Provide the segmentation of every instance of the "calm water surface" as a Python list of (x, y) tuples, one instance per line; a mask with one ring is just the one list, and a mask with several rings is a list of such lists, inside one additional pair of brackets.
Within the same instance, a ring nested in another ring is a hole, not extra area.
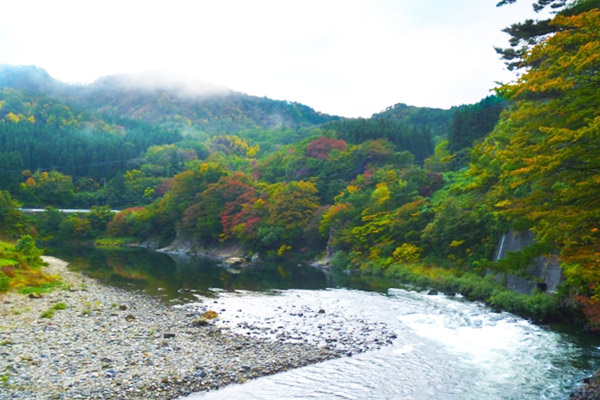
[(233, 385), (217, 391), (192, 395), (187, 399), (501, 399), (566, 399), (574, 384), (600, 366), (600, 342), (597, 338), (538, 326), (507, 313), (495, 313), (480, 304), (442, 295), (429, 296), (424, 293), (386, 287), (386, 282), (347, 281), (347, 277), (333, 277), (313, 268), (291, 264), (270, 264), (242, 271), (226, 269), (207, 259), (174, 259), (168, 256), (139, 249), (124, 251), (102, 251), (91, 249), (52, 249), (46, 252), (71, 262), (71, 268), (82, 271), (111, 285), (143, 291), (173, 303), (192, 304), (212, 303), (220, 310), (220, 323), (236, 330), (236, 321), (240, 318), (257, 326), (274, 322), (291, 330), (302, 331), (308, 338), (320, 335), (315, 318), (300, 317), (292, 310), (304, 310), (304, 314), (324, 309), (328, 315), (345, 315), (342, 327), (359, 320), (377, 324), (384, 322), (398, 335), (393, 344), (378, 350), (326, 362), (259, 379), (240, 385)]

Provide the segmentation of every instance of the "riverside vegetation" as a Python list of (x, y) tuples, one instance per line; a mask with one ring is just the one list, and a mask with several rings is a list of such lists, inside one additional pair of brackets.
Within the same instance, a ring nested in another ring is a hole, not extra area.
[[(475, 103), (446, 110), (396, 105), (367, 119), (347, 119), (322, 114), (300, 104), (254, 97), (226, 90), (199, 97), (182, 86), (130, 84), (128, 77), (109, 77), (87, 86), (72, 86), (56, 81), (38, 67), (0, 67), (0, 309), (22, 340), (0, 336), (2, 351), (20, 362), (1, 365), (0, 389), (16, 389), (26, 397), (41, 390), (50, 397), (67, 391), (70, 397), (164, 398), (234, 382), (341, 355), (345, 352), (306, 345), (272, 344), (195, 326), (198, 315), (171, 310), (153, 299), (103, 287), (54, 263), (45, 266), (34, 241), (96, 242), (105, 246), (186, 244), (188, 250), (237, 247), (246, 258), (311, 260), (327, 257), (331, 268), (374, 278), (385, 277), (486, 302), (491, 307), (510, 311), (539, 322), (571, 322), (600, 330), (600, 80), (599, 1), (589, 0), (561, 1), (539, 0), (534, 5), (558, 11), (548, 21), (528, 21), (508, 27), (512, 48), (498, 50), (510, 68), (523, 72), (516, 82), (500, 85), (494, 95)], [(507, 289), (499, 277), (512, 275), (535, 281), (528, 268), (539, 255), (558, 258), (564, 278), (556, 293), (517, 294)], [(97, 325), (126, 341), (109, 357), (81, 348), (75, 358), (88, 364), (92, 375), (77, 375), (67, 356), (54, 359), (66, 378), (43, 376), (51, 359), (43, 351), (77, 342), (97, 348), (102, 338), (94, 333)], [(494, 250), (502, 235), (509, 231), (533, 231), (535, 243), (500, 260)], [(233, 349), (240, 352), (233, 371), (226, 368), (232, 361), (217, 349)], [(19, 211), (20, 206), (47, 206), (45, 213), (33, 216)], [(56, 207), (91, 207), (90, 213), (62, 214)], [(173, 351), (180, 371), (159, 369)], [(23, 363), (32, 381), (24, 381), (14, 367)], [(190, 355), (200, 342), (214, 348)], [(42, 331), (46, 348), (34, 341)], [(138, 314), (126, 311), (135, 304)], [(156, 374), (140, 373), (151, 367)]]
[[(248, 257), (258, 254), (263, 258), (292, 257), (309, 260), (330, 252), (333, 266), (363, 274), (383, 275), (464, 295), (539, 321), (569, 320), (600, 328), (600, 210), (598, 141), (600, 129), (598, 1), (582, 0), (565, 2), (537, 1), (537, 8), (551, 6), (558, 12), (548, 21), (530, 21), (507, 28), (513, 48), (498, 50), (511, 67), (523, 70), (518, 81), (497, 87), (496, 94), (474, 104), (443, 110), (396, 105), (368, 119), (347, 119), (321, 114), (300, 104), (257, 98), (229, 91), (198, 97), (178, 86), (127, 84), (128, 77), (108, 77), (88, 86), (74, 87), (58, 82), (36, 67), (3, 67), (0, 73), (0, 225), (7, 241), (31, 236), (39, 240), (91, 241), (102, 237), (104, 244), (187, 242), (198, 248), (239, 245)], [(559, 256), (564, 280), (556, 294), (515, 295), (489, 276), (511, 274), (532, 279), (527, 269), (534, 257)], [(16, 288), (29, 284), (20, 271), (36, 271), (19, 262), (22, 249), (5, 244), (0, 282)], [(501, 261), (494, 258), (495, 243), (509, 230), (534, 232), (537, 243)], [(63, 215), (53, 207), (94, 206), (91, 213)], [(18, 205), (51, 207), (38, 217), (20, 214)], [(124, 209), (115, 216), (110, 208)]]

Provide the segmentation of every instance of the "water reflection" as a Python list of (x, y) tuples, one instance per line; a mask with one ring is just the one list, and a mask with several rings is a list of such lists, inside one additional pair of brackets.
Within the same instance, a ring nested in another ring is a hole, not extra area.
[[(141, 249), (110, 250), (77, 247), (47, 249), (46, 253), (70, 261), (70, 267), (111, 285), (141, 291), (174, 302), (198, 301), (197, 295), (211, 296), (210, 304), (217, 303), (224, 323), (241, 318), (256, 325), (266, 323), (303, 333), (320, 332), (321, 327), (304, 325), (312, 320), (292, 310), (304, 307), (310, 310), (325, 309), (328, 320), (335, 322), (335, 315), (343, 316), (343, 329), (346, 333), (357, 320), (388, 324), (398, 335), (393, 345), (377, 351), (332, 361), (257, 380), (250, 383), (190, 398), (225, 398), (280, 399), (283, 392), (293, 399), (315, 398), (330, 399), (394, 398), (429, 399), (565, 399), (575, 383), (599, 367), (599, 343), (597, 338), (557, 327), (548, 330), (506, 313), (494, 313), (480, 304), (441, 295), (434, 296), (403, 290), (389, 289), (391, 282), (378, 278), (367, 279), (343, 275), (333, 276), (311, 267), (287, 263), (268, 263), (240, 271), (224, 268), (214, 261), (206, 258), (173, 257)], [(266, 295), (258, 292), (274, 289), (322, 289), (342, 286), (362, 290), (282, 290)]]
[(210, 296), (214, 293), (211, 289), (218, 288), (227, 291), (243, 290), (262, 291), (273, 289), (321, 289), (335, 285), (333, 278), (322, 271), (311, 267), (282, 262), (269, 262), (256, 266), (239, 269), (224, 268), (213, 259), (167, 255), (139, 248), (119, 249), (100, 249), (81, 247), (48, 248), (45, 253), (68, 261), (71, 269), (81, 272), (114, 286), (143, 291), (170, 300), (179, 300), (183, 301), (195, 299), (195, 294)]

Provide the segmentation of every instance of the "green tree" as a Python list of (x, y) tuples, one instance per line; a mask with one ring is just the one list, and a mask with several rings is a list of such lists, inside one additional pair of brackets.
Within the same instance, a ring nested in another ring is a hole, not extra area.
[(30, 235), (23, 235), (18, 241), (14, 249), (21, 254), (25, 259), (28, 265), (33, 267), (42, 265), (42, 261), (40, 257), (44, 252), (36, 247), (35, 239)]
[(23, 219), (23, 214), (18, 209), (20, 205), (11, 195), (8, 191), (0, 190), (0, 233), (14, 238), (24, 231), (25, 225)]
[(448, 139), (448, 150), (454, 153), (466, 147), (471, 147), (475, 141), (482, 138), (491, 132), (498, 121), (501, 112), (504, 108), (506, 104), (502, 98), (495, 96), (489, 96), (475, 104), (461, 107), (456, 110), (449, 128)]
[(53, 207), (47, 207), (44, 212), (37, 215), (35, 219), (35, 224), (37, 231), (38, 235), (44, 240), (51, 239), (57, 235), (59, 231), (61, 223), (65, 217), (65, 214), (61, 212), (57, 209)]
[(557, 15), (550, 24), (557, 33), (532, 48), (524, 60), (533, 67), (514, 84), (500, 87), (501, 95), (512, 101), (512, 105), (492, 134), (477, 148), (472, 172), (480, 177), (478, 187), (489, 187), (488, 201), (495, 205), (500, 215), (514, 222), (526, 221), (541, 242), (560, 248), (567, 281), (582, 294), (600, 300), (600, 172), (600, 76), (600, 37), (597, 30), (600, 25), (600, 10), (596, 9), (571, 16)]
[(109, 206), (93, 206), (90, 211), (86, 216), (86, 217), (90, 222), (91, 229), (96, 233), (94, 234), (100, 234), (106, 231), (108, 223), (113, 220), (114, 214), (111, 210)]
[(59, 228), (59, 237), (62, 239), (69, 240), (88, 239), (93, 237), (93, 234), (91, 226), (90, 220), (78, 214), (70, 214), (61, 221)]
[(43, 172), (37, 171), (23, 183), (21, 185), (21, 193), (28, 205), (45, 206), (71, 206), (75, 197), (75, 189), (71, 177), (54, 170), (49, 172)]
[[(501, 55), (506, 62), (508, 69), (514, 69), (535, 66), (536, 61), (528, 58), (527, 53), (535, 46), (544, 42), (548, 36), (561, 30), (561, 28), (555, 24), (551, 23), (552, 19), (537, 20), (529, 19), (523, 22), (513, 24), (503, 30), (511, 36), (509, 42), (510, 48), (496, 48), (497, 53)], [(600, 0), (537, 0), (533, 3), (533, 7), (536, 12), (542, 11), (547, 8), (558, 11), (561, 16), (572, 16), (595, 9), (600, 7)], [(519, 0), (502, 0), (496, 5), (501, 6), (514, 3)]]

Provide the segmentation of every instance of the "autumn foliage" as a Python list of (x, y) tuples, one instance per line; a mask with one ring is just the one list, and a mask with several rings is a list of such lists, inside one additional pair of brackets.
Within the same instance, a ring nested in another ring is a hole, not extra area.
[[(591, 322), (600, 327), (600, 70), (600, 12), (597, 7), (584, 12), (558, 13), (548, 25), (548, 34), (532, 39), (518, 58), (523, 70), (517, 81), (499, 86), (497, 94), (470, 106), (434, 111), (442, 119), (426, 122), (429, 111), (398, 105), (370, 119), (329, 119), (328, 124), (288, 128), (228, 130), (235, 125), (252, 126), (237, 107), (232, 110), (237, 117), (213, 114), (206, 108), (170, 116), (160, 129), (132, 121), (106, 122), (94, 113), (77, 112), (68, 106), (8, 89), (0, 91), (0, 161), (17, 175), (0, 174), (0, 189), (9, 188), (11, 193), (0, 191), (0, 221), (15, 228), (3, 234), (13, 236), (25, 232), (26, 224), (12, 196), (27, 205), (109, 204), (121, 210), (107, 226), (108, 234), (142, 240), (157, 239), (166, 244), (178, 238), (203, 246), (239, 245), (249, 251), (277, 257), (296, 255), (311, 257), (339, 253), (344, 268), (365, 273), (429, 274), (433, 265), (444, 266), (435, 272), (445, 279), (453, 274), (483, 277), (487, 272), (512, 273), (529, 279), (527, 250), (501, 265), (495, 248), (506, 231), (533, 231), (537, 246), (559, 257), (565, 279), (558, 293), (576, 301)], [(38, 220), (37, 228), (41, 236), (61, 235), (87, 239), (105, 225), (106, 210), (97, 210), (86, 217), (70, 216), (60, 220), (55, 209)], [(63, 135), (52, 148), (39, 145), (42, 132)], [(41, 168), (62, 164), (73, 170), (73, 176)], [(495, 305), (492, 286), (483, 300)], [(81, 129), (87, 129), (94, 140), (84, 141)], [(38, 158), (48, 160), (46, 165), (35, 162)], [(288, 104), (293, 110), (302, 111), (297, 105)]]
[[(498, 91), (513, 103), (492, 133), (476, 150), (476, 158), (471, 175), (476, 177), (475, 187), (489, 189), (486, 200), (495, 206), (495, 213), (509, 221), (524, 221), (536, 235), (538, 240), (559, 249), (566, 281), (571, 292), (590, 300), (581, 303), (591, 311), (600, 300), (600, 127), (600, 37), (598, 33), (600, 25), (600, 10), (595, 9), (573, 16), (557, 15), (551, 23), (557, 33), (534, 47), (525, 56), (526, 64), (532, 66), (516, 83), (502, 86)], [(587, 315), (596, 317), (599, 313), (590, 311)]]
[(345, 151), (347, 148), (347, 144), (344, 140), (330, 139), (326, 137), (321, 137), (309, 143), (306, 148), (306, 156), (321, 159), (327, 159), (331, 151), (335, 149), (342, 151)]

